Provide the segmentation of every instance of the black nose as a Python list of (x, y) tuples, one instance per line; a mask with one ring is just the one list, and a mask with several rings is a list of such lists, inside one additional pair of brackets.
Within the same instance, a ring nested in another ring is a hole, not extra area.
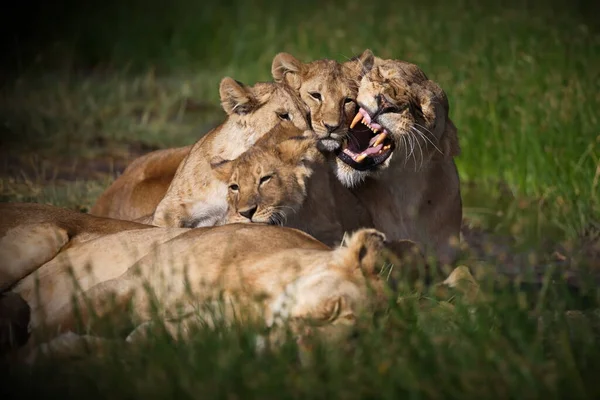
[(248, 219), (251, 219), (257, 210), (257, 206), (253, 206), (251, 207), (241, 211), (239, 211), (239, 214)]
[(326, 128), (328, 133), (331, 133), (338, 129), (340, 125), (331, 125), (324, 123), (324, 127)]

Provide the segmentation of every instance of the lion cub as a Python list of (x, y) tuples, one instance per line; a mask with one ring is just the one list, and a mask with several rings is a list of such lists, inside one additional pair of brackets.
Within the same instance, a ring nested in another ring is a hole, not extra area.
[(216, 177), (227, 184), (228, 189), (227, 198), (228, 206), (227, 215), (224, 219), (226, 223), (261, 223), (283, 225), (286, 221), (288, 216), (299, 211), (307, 195), (307, 179), (313, 174), (313, 164), (320, 159), (320, 154), (316, 147), (316, 139), (312, 131), (302, 131), (286, 124), (280, 124), (247, 151), (234, 160), (214, 159), (211, 165)]

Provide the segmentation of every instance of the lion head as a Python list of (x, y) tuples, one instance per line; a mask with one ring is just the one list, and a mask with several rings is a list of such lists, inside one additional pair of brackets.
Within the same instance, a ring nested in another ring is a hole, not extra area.
[(211, 164), (217, 178), (228, 184), (228, 214), (225, 222), (282, 224), (288, 214), (298, 211), (306, 196), (306, 180), (312, 173), (309, 163), (316, 159), (319, 153), (316, 147), (316, 140), (312, 131), (303, 131), (286, 122), (278, 125), (253, 147), (234, 160), (212, 159)]
[(360, 83), (357, 99), (359, 109), (351, 123), (347, 138), (337, 152), (336, 166), (338, 178), (347, 186), (352, 187), (374, 173), (388, 168), (393, 164), (418, 169), (427, 165), (431, 160), (456, 156), (460, 152), (456, 128), (448, 116), (449, 106), (446, 94), (437, 84), (427, 78), (423, 71), (413, 64), (401, 61), (377, 59), (372, 69), (365, 74)]
[(287, 53), (279, 53), (274, 57), (272, 65), (272, 75), (275, 81), (284, 83), (297, 93), (310, 110), (312, 128), (320, 139), (318, 145), (323, 150), (332, 151), (338, 148), (348, 132), (349, 125), (356, 112), (356, 99), (358, 84), (363, 75), (371, 68), (374, 58), (373, 53), (367, 49), (361, 55), (343, 63), (326, 59), (318, 60), (308, 63), (304, 63)]
[(309, 110), (296, 93), (286, 85), (269, 82), (260, 82), (251, 87), (229, 77), (224, 77), (221, 82), (219, 90), (222, 108), (227, 114), (229, 120), (239, 126), (242, 131), (253, 132), (259, 135), (267, 132), (281, 121), (289, 121), (298, 128), (304, 130), (308, 129)]

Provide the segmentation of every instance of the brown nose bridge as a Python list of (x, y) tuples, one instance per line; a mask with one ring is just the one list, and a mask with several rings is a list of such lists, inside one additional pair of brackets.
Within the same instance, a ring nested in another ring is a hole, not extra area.
[(240, 193), (238, 204), (237, 203), (238, 212), (242, 213), (242, 211), (253, 208), (257, 207), (258, 203), (258, 200), (256, 195), (251, 193), (245, 194)]
[[(343, 113), (343, 106), (344, 98), (340, 99), (332, 97), (324, 102), (324, 110), (322, 118), (322, 122), (325, 127), (336, 128), (342, 125), (344, 116)], [(337, 96), (337, 94), (333, 96)]]

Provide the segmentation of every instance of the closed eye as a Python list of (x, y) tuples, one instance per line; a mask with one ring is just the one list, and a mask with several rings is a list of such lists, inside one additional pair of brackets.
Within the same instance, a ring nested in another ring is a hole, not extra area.
[(322, 99), (322, 97), (320, 93), (316, 92), (309, 92), (309, 95), (315, 99), (316, 100), (321, 101)]
[(382, 111), (382, 113), (399, 113), (409, 108), (408, 102), (403, 104), (399, 105), (387, 105)]
[(272, 177), (272, 175), (265, 175), (260, 178), (260, 184), (262, 184), (268, 182)]
[(277, 113), (278, 117), (283, 120), (288, 120), (289, 122), (290, 118), (290, 117), (289, 113)]

